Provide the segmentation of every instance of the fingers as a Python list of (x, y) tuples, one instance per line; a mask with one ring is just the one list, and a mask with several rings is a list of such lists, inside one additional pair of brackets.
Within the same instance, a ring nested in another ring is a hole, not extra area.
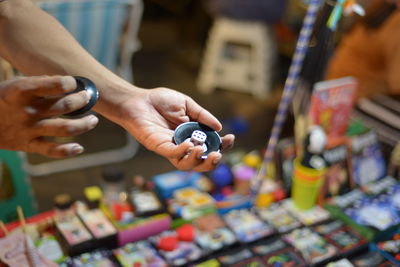
[(222, 142), (221, 149), (222, 152), (228, 150), (233, 147), (234, 142), (235, 138), (236, 137), (232, 134), (228, 134), (221, 138)]
[(90, 98), (89, 94), (85, 91), (80, 91), (82, 92), (67, 95), (58, 99), (50, 99), (44, 100), (48, 103), (41, 102), (38, 106), (38, 109), (42, 118), (56, 116), (69, 113), (79, 109), (85, 106), (89, 102)]
[[(189, 151), (182, 149), (178, 150), (181, 152), (176, 152), (175, 155), (178, 156), (169, 160), (175, 165), (174, 166), (183, 171), (192, 170), (202, 172), (213, 170), (219, 164), (222, 157), (221, 153), (217, 152), (213, 152), (209, 153), (206, 159), (202, 159), (203, 153), (203, 148), (200, 146), (196, 146), (188, 149), (191, 151)], [(231, 134), (222, 137), (222, 151), (228, 150), (233, 146), (234, 142), (235, 136)], [(191, 143), (189, 142), (183, 142), (186, 143)]]
[(212, 152), (208, 155), (206, 159), (201, 159), (202, 153), (203, 153), (202, 148), (199, 146), (193, 149), (189, 154), (182, 158), (174, 162), (172, 162), (178, 169), (186, 171), (188, 170), (192, 170), (200, 172), (203, 172), (213, 170), (220, 161), (222, 157), (221, 153), (216, 152)]
[(39, 121), (34, 127), (35, 134), (38, 136), (54, 136), (59, 137), (74, 136), (88, 131), (92, 129), (96, 126), (98, 122), (98, 118), (94, 115), (90, 115), (79, 119), (65, 119), (63, 118), (47, 119)]
[(20, 88), (27, 93), (31, 93), (35, 95), (40, 97), (49, 96), (56, 96), (65, 94), (70, 92), (76, 89), (77, 85), (76, 80), (71, 76), (39, 76), (37, 77), (30, 77), (29, 83), (21, 81), (20, 79), (19, 83), (21, 83)]
[(66, 94), (71, 92), (76, 89), (77, 85), (75, 79), (71, 76), (35, 76), (31, 77), (22, 77), (11, 80), (2, 85), (11, 88), (11, 92), (8, 97), (14, 99), (21, 101), (26, 101), (26, 97), (21, 96), (21, 94), (29, 94), (33, 96), (40, 97), (45, 97), (58, 96)]
[(46, 141), (41, 138), (39, 138), (32, 140), (29, 144), (28, 148), (28, 152), (38, 153), (45, 156), (56, 158), (61, 158), (65, 157), (74, 156), (83, 152), (83, 147), (77, 143), (59, 144)]
[(161, 145), (153, 150), (159, 154), (165, 157), (170, 158), (179, 159), (183, 157), (189, 152), (191, 151), (194, 146), (193, 143), (189, 142), (182, 142), (181, 144), (177, 145), (171, 142), (166, 142)]
[(186, 100), (186, 109), (187, 113), (191, 119), (192, 120), (197, 121), (208, 126), (217, 131), (219, 131), (223, 128), (221, 124), (216, 117), (215, 117), (209, 112), (196, 103), (194, 100), (188, 97)]

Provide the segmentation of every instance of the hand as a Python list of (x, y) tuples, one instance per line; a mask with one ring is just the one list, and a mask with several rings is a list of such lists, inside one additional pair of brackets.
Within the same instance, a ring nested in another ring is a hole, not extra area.
[[(176, 127), (182, 123), (191, 121), (195, 121), (206, 125), (217, 131), (221, 131), (222, 127), (218, 120), (206, 110), (201, 107), (189, 97), (176, 91), (164, 88), (158, 88), (149, 90), (141, 90), (130, 96), (125, 96), (126, 101), (120, 102), (123, 112), (119, 123), (138, 139), (146, 148), (155, 152), (167, 158), (176, 167), (181, 170), (185, 170), (206, 171), (214, 169), (219, 162), (222, 155), (217, 152), (211, 152), (205, 160), (201, 159), (203, 151), (202, 146), (195, 146), (190, 142), (184, 142), (178, 146), (173, 143), (173, 134)], [(222, 137), (222, 150), (232, 147), (234, 140), (234, 136), (230, 134)]]
[(76, 143), (60, 144), (48, 141), (45, 137), (50, 137), (73, 136), (87, 131), (95, 127), (98, 121), (96, 117), (91, 115), (76, 119), (56, 118), (59, 116), (71, 112), (80, 108), (89, 102), (89, 95), (84, 91), (77, 93), (64, 95), (76, 89), (76, 80), (69, 76), (38, 76), (36, 77), (25, 77), (13, 79), (0, 83), (0, 149), (19, 150), (29, 152), (33, 152), (52, 157), (63, 157), (76, 155), (83, 151), (83, 147)]

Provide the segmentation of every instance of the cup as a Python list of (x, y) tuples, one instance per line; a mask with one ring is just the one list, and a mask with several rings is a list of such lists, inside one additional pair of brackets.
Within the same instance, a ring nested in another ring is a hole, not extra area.
[(303, 166), (297, 157), (294, 162), (294, 167), (292, 187), (292, 199), (294, 204), (298, 209), (303, 210), (307, 210), (312, 208), (315, 204), (317, 200), (322, 185), (324, 180), (325, 169), (314, 169)]

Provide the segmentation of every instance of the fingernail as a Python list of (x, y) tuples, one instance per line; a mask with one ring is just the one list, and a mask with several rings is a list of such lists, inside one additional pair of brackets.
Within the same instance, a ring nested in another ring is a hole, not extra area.
[(220, 155), (218, 155), (212, 162), (214, 165), (219, 163), (220, 160), (222, 156)]
[(84, 150), (82, 146), (76, 144), (72, 144), (70, 148), (69, 147), (69, 151), (70, 155), (74, 155), (81, 154)]
[(89, 118), (89, 122), (90, 126), (94, 127), (96, 124), (97, 126), (97, 124), (99, 120), (96, 116), (92, 116)]
[(63, 89), (68, 92), (73, 90), (77, 87), (76, 80), (71, 76), (65, 76), (61, 78), (61, 84)]

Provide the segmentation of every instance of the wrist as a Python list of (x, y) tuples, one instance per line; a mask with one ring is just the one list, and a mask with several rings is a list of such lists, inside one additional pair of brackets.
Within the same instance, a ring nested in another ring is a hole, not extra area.
[(95, 82), (98, 87), (100, 94), (99, 100), (98, 101), (94, 108), (94, 110), (102, 115), (108, 119), (117, 123), (121, 125), (121, 121), (124, 117), (124, 106), (126, 101), (134, 97), (144, 90), (129, 83), (123, 80), (118, 78), (113, 80), (101, 80), (103, 81), (96, 80)]

